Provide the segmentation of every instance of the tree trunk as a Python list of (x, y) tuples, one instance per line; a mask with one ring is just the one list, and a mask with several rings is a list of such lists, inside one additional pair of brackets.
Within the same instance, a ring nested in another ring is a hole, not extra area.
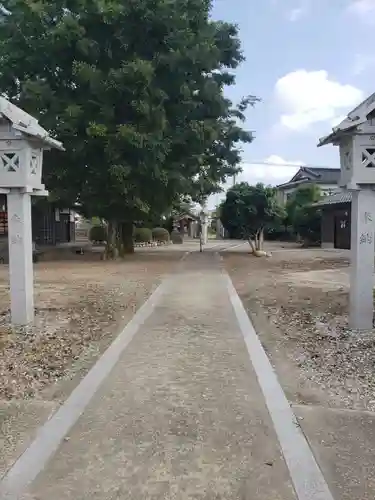
[(258, 251), (259, 249), (259, 230), (257, 230), (255, 234), (254, 241), (255, 250)]
[(262, 228), (259, 230), (258, 241), (258, 250), (263, 250), (264, 240), (264, 228)]
[(257, 256), (264, 253), (262, 249), (263, 249), (264, 235), (264, 228), (259, 228), (253, 236), (249, 235), (247, 237), (248, 242), (251, 248), (251, 253)]
[(117, 250), (119, 257), (123, 258), (124, 256), (124, 254), (122, 242), (122, 225), (123, 224), (119, 223), (117, 228), (116, 237), (116, 244)]
[(248, 241), (250, 246), (252, 250), (252, 254), (257, 257), (270, 257), (271, 255), (272, 254), (266, 252), (263, 250), (264, 236), (264, 228), (259, 228), (256, 232), (254, 236), (254, 241), (249, 235), (248, 237)]
[(255, 245), (251, 238), (248, 238), (248, 242), (251, 248), (251, 253), (253, 253), (257, 250), (256, 249)]
[(110, 220), (109, 222), (108, 220), (107, 233), (107, 242), (104, 257), (105, 260), (113, 260), (117, 258), (116, 237), (117, 225), (116, 221)]
[(133, 227), (133, 222), (126, 221), (128, 222), (122, 222), (121, 227), (122, 251), (123, 255), (127, 254), (131, 254), (134, 253)]
[(256, 251), (256, 247), (254, 242), (253, 241), (251, 236), (247, 236), (247, 239), (249, 244), (251, 248), (251, 253), (254, 253)]

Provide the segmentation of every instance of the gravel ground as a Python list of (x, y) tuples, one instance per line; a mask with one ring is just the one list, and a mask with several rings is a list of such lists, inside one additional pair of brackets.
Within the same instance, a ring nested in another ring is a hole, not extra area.
[(348, 260), (344, 257), (339, 257), (333, 252), (302, 250), (298, 252), (279, 251), (269, 259), (258, 259), (246, 254), (223, 254), (225, 265), (275, 367), (289, 398), (293, 403), (310, 404), (375, 411), (375, 331), (361, 333), (348, 329), (348, 288), (347, 284)]
[(8, 270), (7, 266), (1, 266), (0, 273), (0, 400), (26, 399), (36, 397), (46, 397), (45, 391), (55, 386), (54, 382), (73, 378), (78, 372), (82, 374), (105, 348), (117, 332), (130, 320), (134, 313), (153, 291), (166, 273), (170, 272), (179, 257), (178, 253), (153, 255), (134, 255), (125, 262), (68, 262), (40, 263), (35, 266), (35, 295), (36, 317), (35, 325), (27, 331), (12, 332), (9, 323), (9, 311)]

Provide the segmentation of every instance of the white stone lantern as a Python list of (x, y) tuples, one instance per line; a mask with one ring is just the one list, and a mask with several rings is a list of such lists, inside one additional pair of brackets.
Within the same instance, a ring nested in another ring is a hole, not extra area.
[(45, 196), (49, 194), (42, 183), (42, 170), (43, 150), (54, 148), (64, 150), (62, 144), (49, 136), (48, 132), (41, 127), (36, 119), (0, 96), (0, 192), (7, 195), (8, 223), (10, 285), (11, 297), (11, 316), (13, 325), (26, 325), (32, 322), (34, 316), (31, 213), (31, 195)]
[(350, 281), (350, 311), (349, 318), (350, 326), (355, 329), (371, 329), (373, 325), (374, 254), (375, 228), (375, 92), (356, 108), (327, 136), (319, 140), (318, 146), (329, 144), (339, 146), (341, 175), (339, 185), (352, 192), (351, 221), (351, 258)]
[(27, 192), (44, 190), (44, 186), (42, 183), (42, 168), (43, 150), (48, 149), (55, 148), (63, 150), (62, 144), (49, 136), (48, 132), (41, 127), (36, 119), (8, 101), (4, 98), (0, 96), (0, 186), (4, 188), (15, 188), (29, 191)]
[(330, 134), (319, 141), (319, 146), (330, 144), (339, 146), (340, 150), (340, 160), (341, 174), (339, 185), (344, 188), (351, 190), (355, 190), (368, 187), (375, 188), (375, 92), (348, 115)]

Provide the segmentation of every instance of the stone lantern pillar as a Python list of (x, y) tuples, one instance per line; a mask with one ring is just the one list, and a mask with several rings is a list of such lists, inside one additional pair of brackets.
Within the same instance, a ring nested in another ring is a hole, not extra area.
[(43, 150), (54, 148), (63, 150), (62, 144), (49, 136), (48, 132), (39, 125), (37, 120), (0, 96), (0, 186), (1, 192), (7, 194), (9, 255), (9, 267), (12, 325), (26, 325), (32, 322), (34, 318), (33, 283), (32, 240), (31, 213), (31, 196), (44, 196), (49, 195), (42, 183), (42, 172)]
[(350, 299), (349, 322), (351, 328), (365, 330), (373, 328), (374, 255), (375, 248), (375, 94), (373, 94), (350, 113), (346, 119), (333, 129), (332, 133), (320, 140), (318, 146), (329, 144), (339, 146), (341, 175), (339, 186), (352, 192), (351, 217), (351, 253), (350, 276)]

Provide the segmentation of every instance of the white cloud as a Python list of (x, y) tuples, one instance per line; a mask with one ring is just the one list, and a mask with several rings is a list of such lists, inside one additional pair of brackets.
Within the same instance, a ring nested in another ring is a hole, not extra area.
[(375, 13), (375, 0), (351, 0), (347, 10), (349, 14), (354, 14), (361, 18), (364, 21), (373, 24), (375, 21), (374, 17), (371, 16)]
[(342, 84), (329, 78), (328, 74), (325, 70), (313, 71), (309, 71), (302, 69), (287, 74), (278, 80), (275, 87), (275, 91), (276, 97), (284, 112), (281, 117), (281, 124), (286, 127), (293, 130), (302, 130), (306, 129), (311, 125), (318, 122), (330, 122), (341, 112), (346, 108), (349, 110), (355, 106), (363, 99), (363, 94), (361, 90), (349, 84)]

